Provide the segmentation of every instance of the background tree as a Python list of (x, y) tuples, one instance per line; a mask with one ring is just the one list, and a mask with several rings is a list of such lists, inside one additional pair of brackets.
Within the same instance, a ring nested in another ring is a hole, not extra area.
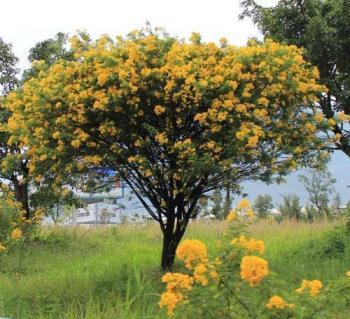
[(162, 269), (172, 268), (176, 249), (197, 206), (198, 200), (206, 193), (225, 187), (228, 182), (237, 184), (248, 179), (268, 181), (286, 174), (299, 165), (312, 162), (320, 143), (315, 134), (316, 124), (309, 115), (317, 96), (324, 88), (317, 84), (317, 71), (304, 61), (298, 49), (268, 41), (262, 45), (252, 42), (247, 47), (235, 48), (222, 39), (220, 46), (210, 43), (202, 43), (199, 34), (194, 34), (189, 43), (152, 30), (134, 32), (126, 38), (117, 38), (116, 42), (105, 36), (96, 41), (74, 36), (72, 42), (75, 60), (61, 60), (52, 66), (41, 64), (38, 76), (27, 81), (22, 89), (7, 98), (7, 107), (15, 113), (9, 122), (14, 137), (27, 142), (31, 156), (30, 171), (40, 178), (53, 174), (60, 178), (85, 165), (95, 165), (115, 170), (134, 192), (150, 215), (159, 223), (163, 234)]
[(19, 143), (14, 143), (11, 141), (11, 137), (4, 127), (11, 115), (10, 111), (4, 107), (4, 98), (13, 90), (19, 87), (20, 82), (18, 78), (19, 71), (16, 66), (18, 61), (18, 59), (12, 51), (11, 45), (6, 43), (0, 38), (0, 88), (1, 90), (0, 103), (0, 177), (2, 180), (1, 185), (5, 184), (9, 184), (15, 195), (16, 200), (21, 204), (22, 208), (25, 212), (25, 216), (29, 218), (30, 214), (28, 191), (28, 186), (26, 179), (28, 175), (27, 160)]
[(287, 195), (283, 195), (283, 201), (281, 205), (279, 206), (279, 210), (283, 219), (288, 219), (292, 220), (294, 219), (298, 222), (302, 220), (303, 216), (302, 211), (302, 207), (300, 204), (300, 200), (298, 196), (294, 194), (289, 194)]
[(328, 171), (324, 168), (325, 169), (309, 169), (306, 175), (300, 175), (299, 178), (306, 190), (308, 194), (310, 202), (316, 207), (321, 217), (328, 216), (326, 217), (331, 218), (331, 212), (329, 206), (329, 195), (334, 192), (334, 185), (336, 181)]
[[(11, 45), (5, 43), (0, 37), (0, 87), (2, 96), (0, 98), (0, 121), (1, 125), (0, 136), (0, 177), (8, 182), (14, 192), (16, 200), (20, 203), (25, 213), (24, 217), (28, 219), (33, 217), (34, 210), (31, 211), (29, 186), (32, 181), (29, 175), (28, 161), (28, 156), (26, 150), (26, 141), (19, 142), (14, 142), (7, 128), (7, 122), (11, 115), (11, 110), (4, 108), (4, 99), (10, 92), (20, 87), (25, 79), (36, 74), (39, 70), (34, 66), (24, 72), (23, 81), (19, 77), (19, 71), (16, 66), (18, 59), (12, 51)], [(72, 56), (65, 48), (67, 40), (67, 36), (62, 33), (58, 33), (55, 38), (46, 40), (35, 45), (31, 50), (28, 58), (31, 63), (37, 60), (44, 61), (46, 65), (51, 65), (59, 59), (64, 58), (71, 58)], [(54, 194), (53, 190), (48, 187), (45, 192), (45, 196), (36, 195), (35, 206), (39, 204), (37, 199), (40, 197), (43, 201), (40, 206), (47, 206), (44, 202), (50, 203), (49, 206), (53, 205), (49, 195)]]
[(333, 209), (336, 214), (340, 214), (341, 211), (342, 201), (340, 194), (337, 192), (334, 197), (333, 202), (332, 209), (333, 207)]
[(258, 195), (255, 200), (254, 203), (253, 207), (258, 217), (265, 219), (267, 218), (270, 213), (270, 212), (273, 207), (272, 198), (271, 196), (266, 194), (267, 195)]
[(220, 216), (222, 213), (223, 208), (222, 205), (223, 200), (222, 193), (219, 189), (215, 189), (210, 197), (210, 200), (212, 203), (213, 204), (211, 208), (210, 213), (212, 215), (216, 218), (220, 218)]
[(333, 135), (334, 147), (350, 156), (350, 132), (349, 128), (350, 114), (350, 62), (349, 58), (350, 52), (350, 6), (348, 0), (280, 0), (275, 7), (265, 8), (259, 5), (253, 0), (240, 0), (243, 10), (241, 17), (251, 17), (265, 37), (289, 44), (293, 44), (305, 48), (304, 56), (319, 68), (320, 76), (320, 81), (328, 87), (328, 93), (320, 95), (320, 109), (322, 113), (316, 115), (317, 120), (325, 124), (325, 128), (329, 128)]

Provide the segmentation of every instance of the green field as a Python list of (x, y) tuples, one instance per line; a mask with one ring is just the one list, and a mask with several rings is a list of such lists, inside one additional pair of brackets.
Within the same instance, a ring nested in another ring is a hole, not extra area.
[[(157, 225), (126, 225), (104, 228), (63, 228), (43, 229), (30, 242), (25, 250), (20, 248), (0, 258), (0, 314), (5, 317), (20, 319), (29, 318), (37, 319), (78, 318), (100, 319), (121, 318), (165, 318), (164, 312), (158, 309), (159, 294), (161, 290), (159, 263), (162, 237)], [(289, 222), (278, 224), (271, 221), (252, 224), (249, 230), (253, 237), (265, 240), (267, 248), (266, 255), (270, 265), (270, 269), (277, 273), (293, 288), (297, 288), (303, 278), (313, 279), (317, 278), (325, 282), (341, 276), (350, 268), (350, 241), (345, 232), (333, 231), (337, 224), (323, 223), (308, 224)], [(211, 255), (215, 253), (217, 242), (223, 236), (225, 224), (221, 222), (197, 222), (190, 225), (186, 238), (196, 238), (205, 241), (209, 248)]]

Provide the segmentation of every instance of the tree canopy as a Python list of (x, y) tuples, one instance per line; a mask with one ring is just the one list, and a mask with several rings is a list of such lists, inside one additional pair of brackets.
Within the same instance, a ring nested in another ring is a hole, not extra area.
[(71, 38), (74, 60), (60, 60), (51, 67), (43, 62), (37, 64), (38, 76), (27, 81), (20, 90), (9, 95), (5, 104), (13, 113), (8, 124), (14, 139), (26, 145), (31, 158), (29, 165), (31, 173), (44, 179), (47, 174), (68, 175), (87, 165), (114, 169), (134, 191), (149, 213), (159, 223), (164, 235), (162, 267), (171, 269), (176, 248), (184, 233), (190, 218), (194, 216), (196, 204), (204, 193), (233, 181), (238, 183), (246, 179), (257, 179), (268, 181), (277, 176), (282, 176), (299, 165), (310, 163), (320, 146), (315, 134), (317, 125), (312, 114), (313, 105), (324, 88), (317, 83), (318, 71), (302, 58), (301, 51), (295, 46), (287, 46), (270, 41), (260, 44), (251, 41), (247, 47), (236, 48), (222, 39), (220, 46), (213, 43), (203, 43), (198, 34), (193, 34), (189, 43), (160, 32), (135, 31), (125, 38), (119, 37), (114, 41), (105, 35), (94, 42), (86, 35)]
[(350, 156), (350, 62), (349, 58), (350, 54), (350, 5), (349, 0), (280, 0), (275, 7), (265, 8), (259, 5), (253, 0), (241, 0), (243, 11), (241, 17), (247, 16), (252, 18), (266, 38), (306, 48), (303, 56), (317, 66), (320, 72), (320, 82), (327, 86), (328, 93), (320, 95), (320, 107), (323, 117), (317, 114), (317, 118), (321, 123), (328, 120), (332, 125), (330, 132), (333, 140), (332, 146)]
[[(31, 195), (29, 189), (29, 185), (32, 181), (29, 174), (27, 149), (24, 143), (14, 140), (11, 133), (7, 128), (7, 122), (12, 114), (11, 110), (5, 107), (5, 101), (8, 94), (21, 86), (27, 78), (37, 75), (38, 69), (34, 66), (24, 72), (22, 81), (17, 68), (18, 59), (12, 51), (12, 45), (5, 43), (0, 37), (0, 88), (1, 92), (0, 99), (0, 178), (9, 182), (10, 189), (13, 191), (16, 199), (24, 211), (24, 217), (28, 219), (34, 216), (34, 208), (42, 205), (45, 201), (48, 202), (50, 195), (58, 191), (58, 187), (55, 191), (52, 187), (46, 189), (46, 195), (41, 197), (41, 201), (38, 200), (39, 196), (35, 196), (37, 200), (31, 201)], [(67, 40), (67, 36), (62, 33), (58, 33), (54, 39), (49, 39), (38, 43), (30, 50), (29, 61), (33, 62), (37, 60), (44, 61), (46, 65), (51, 65), (59, 59), (69, 59), (71, 56), (65, 48)], [(0, 186), (8, 187), (1, 182)]]

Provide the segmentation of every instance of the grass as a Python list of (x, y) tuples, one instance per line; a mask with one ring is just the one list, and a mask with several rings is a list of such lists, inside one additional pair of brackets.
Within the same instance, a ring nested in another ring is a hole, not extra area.
[[(0, 260), (0, 315), (4, 317), (22, 319), (74, 319), (81, 318), (88, 319), (143, 318), (165, 318), (163, 313), (158, 308), (158, 295), (161, 290), (159, 263), (162, 237), (157, 226), (150, 224), (145, 226), (132, 225), (104, 228), (63, 228), (43, 229), (24, 251), (19, 246), (16, 251), (4, 256)], [(318, 278), (325, 282), (338, 276), (342, 276), (350, 265), (350, 245), (346, 245), (344, 253), (334, 257), (320, 254), (331, 241), (338, 243), (326, 234), (336, 225), (330, 223), (300, 224), (289, 222), (279, 224), (267, 221), (256, 223), (250, 226), (250, 233), (256, 238), (263, 239), (267, 246), (266, 256), (270, 263), (270, 267), (293, 287), (299, 285), (302, 278), (314, 279)], [(210, 253), (214, 254), (217, 240), (221, 239), (224, 232), (224, 222), (195, 222), (190, 225), (187, 237), (200, 239), (207, 243)]]

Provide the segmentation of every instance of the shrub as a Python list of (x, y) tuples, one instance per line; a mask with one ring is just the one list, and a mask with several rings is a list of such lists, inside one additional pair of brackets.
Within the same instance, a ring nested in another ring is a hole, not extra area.
[[(167, 308), (167, 316), (179, 318), (303, 318), (334, 318), (337, 314), (345, 312), (350, 300), (349, 296), (350, 288), (350, 270), (344, 277), (325, 285), (317, 279), (303, 279), (299, 288), (292, 289), (270, 270), (268, 262), (263, 256), (265, 251), (265, 245), (263, 241), (248, 237), (246, 230), (247, 223), (253, 214), (249, 204), (240, 202), (237, 209), (230, 212), (227, 219), (228, 225), (225, 238), (220, 245), (220, 254), (214, 259), (209, 258), (205, 245), (197, 240), (186, 240), (178, 246), (177, 257), (186, 264), (183, 273), (166, 273), (161, 279), (166, 285), (166, 290), (160, 297), (160, 307)], [(336, 235), (332, 235), (329, 248), (324, 249), (325, 253), (340, 245)]]

